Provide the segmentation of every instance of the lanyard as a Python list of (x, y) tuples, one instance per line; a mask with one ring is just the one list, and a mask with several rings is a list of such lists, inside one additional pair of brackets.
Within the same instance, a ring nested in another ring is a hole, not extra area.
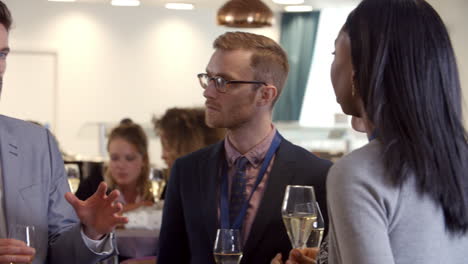
[(221, 197), (221, 208), (220, 212), (221, 216), (221, 228), (226, 229), (240, 229), (241, 226), (246, 214), (249, 203), (255, 191), (262, 180), (267, 169), (283, 138), (277, 131), (275, 136), (266, 154), (254, 186), (247, 200), (243, 204), (240, 211), (239, 215), (235, 218), (234, 223), (231, 224), (229, 218), (229, 202), (228, 193), (229, 195), (228, 186), (228, 169), (227, 161), (224, 162), (222, 170), (222, 174)]
[(378, 129), (375, 129), (368, 138), (369, 142), (377, 138), (378, 135), (377, 130)]

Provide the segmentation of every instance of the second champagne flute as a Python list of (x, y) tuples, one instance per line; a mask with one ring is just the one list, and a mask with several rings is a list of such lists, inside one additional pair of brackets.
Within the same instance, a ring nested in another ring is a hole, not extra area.
[(214, 249), (214, 256), (216, 264), (239, 264), (242, 257), (242, 250), (240, 233), (238, 229), (218, 229), (217, 232), (215, 244)]
[(282, 208), (282, 215), (285, 226), (293, 248), (305, 248), (314, 224), (317, 218), (315, 206), (316, 202), (313, 186), (309, 186), (287, 185)]
[(322, 242), (325, 226), (324, 220), (318, 203), (316, 203), (316, 207), (317, 221), (313, 223), (313, 227), (307, 243), (306, 246), (309, 248), (320, 248), (321, 240)]

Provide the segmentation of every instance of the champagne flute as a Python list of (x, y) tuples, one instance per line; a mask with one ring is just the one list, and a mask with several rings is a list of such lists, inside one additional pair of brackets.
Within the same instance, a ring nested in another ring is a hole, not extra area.
[(217, 232), (215, 244), (214, 249), (214, 256), (216, 264), (239, 264), (241, 260), (242, 256), (242, 250), (240, 233), (238, 229), (218, 229)]
[(15, 228), (15, 232), (13, 236), (14, 239), (20, 240), (26, 243), (27, 246), (30, 247), (34, 248), (35, 246), (35, 227), (32, 225), (25, 225), (17, 224)]
[(313, 223), (317, 221), (316, 206), (315, 208), (316, 201), (313, 187), (311, 186), (287, 185), (286, 191), (283, 202), (282, 211), (282, 215), (285, 226), (293, 248), (305, 248), (313, 227)]
[(164, 189), (166, 182), (164, 179), (162, 172), (154, 168), (151, 168), (150, 173), (150, 177), (151, 183), (152, 185), (151, 190), (153, 194), (155, 202), (158, 203), (160, 199), (160, 197)]
[(71, 192), (74, 193), (76, 192), (79, 186), (80, 182), (80, 172), (78, 164), (65, 164), (65, 168), (67, 175), (67, 177)]
[(323, 217), (318, 203), (316, 203), (316, 210), (317, 218), (316, 222), (313, 223), (313, 227), (311, 233), (307, 242), (306, 246), (310, 248), (319, 248), (323, 237), (325, 225)]

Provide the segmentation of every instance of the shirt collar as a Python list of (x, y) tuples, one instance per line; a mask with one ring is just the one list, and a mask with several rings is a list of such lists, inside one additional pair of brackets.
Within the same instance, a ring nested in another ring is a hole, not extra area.
[(226, 158), (229, 167), (232, 167), (237, 159), (242, 156), (246, 157), (252, 166), (256, 168), (261, 165), (270, 146), (276, 133), (277, 129), (272, 125), (272, 128), (265, 138), (261, 140), (258, 144), (251, 148), (248, 152), (243, 155), (237, 151), (230, 141), (228, 135), (226, 137), (224, 141), (224, 145), (226, 153)]

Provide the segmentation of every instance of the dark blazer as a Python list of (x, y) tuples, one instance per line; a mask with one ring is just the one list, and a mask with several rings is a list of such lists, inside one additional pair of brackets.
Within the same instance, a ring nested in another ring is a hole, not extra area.
[[(160, 237), (160, 248), (158, 256), (158, 264), (182, 264), (186, 263), (199, 264), (214, 264), (213, 250), (217, 228), (219, 227), (218, 218), (219, 188), (220, 184), (220, 167), (224, 154), (224, 141), (218, 143), (178, 159), (173, 166), (167, 190)], [(243, 257), (241, 263), (269, 264), (272, 258), (280, 251), (286, 258), (292, 248), (289, 239), (282, 221), (281, 208), (286, 185), (313, 185), (316, 192), (317, 199), (324, 213), (326, 213), (326, 201), (325, 184), (327, 172), (331, 165), (330, 161), (320, 159), (304, 149), (283, 140), (277, 152), (265, 192), (243, 250)], [(324, 220), (328, 223), (328, 218)]]

